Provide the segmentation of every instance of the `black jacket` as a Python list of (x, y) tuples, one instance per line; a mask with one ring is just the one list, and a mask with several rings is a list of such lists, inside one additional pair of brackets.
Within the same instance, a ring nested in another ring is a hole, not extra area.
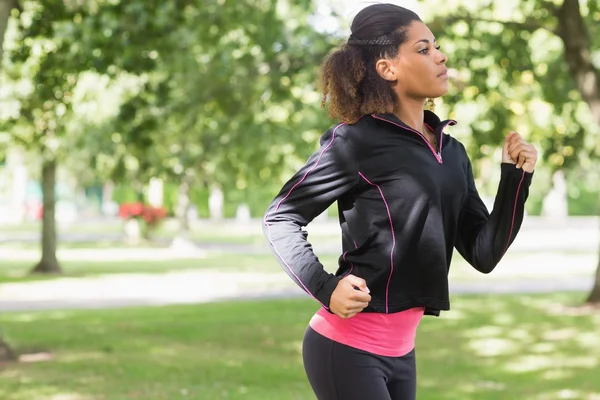
[[(339, 124), (324, 133), (320, 141), (321, 147), (283, 187), (265, 212), (263, 228), (271, 249), (283, 268), (295, 282), (327, 308), (333, 291), (341, 278), (350, 273), (366, 280), (372, 299), (364, 312), (392, 313), (423, 305), (428, 315), (439, 315), (440, 310), (449, 310), (448, 273), (454, 246), (473, 267), (484, 273), (491, 272), (504, 255), (520, 228), (532, 175), (511, 164), (501, 164), (501, 177), (492, 213), (488, 212), (475, 187), (470, 161), (463, 145), (443, 131), (446, 126), (457, 124), (452, 120), (441, 121), (433, 112), (425, 111), (425, 121), (436, 134), (439, 153), (421, 135), (391, 114), (365, 116), (353, 125)], [(338, 202), (343, 249), (336, 274), (327, 273), (313, 251), (303, 228), (334, 202)]]

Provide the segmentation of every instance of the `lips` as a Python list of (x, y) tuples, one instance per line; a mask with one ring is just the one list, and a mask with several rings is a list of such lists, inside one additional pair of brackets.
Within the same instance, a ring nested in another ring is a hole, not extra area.
[(436, 76), (441, 77), (447, 77), (447, 71), (448, 73), (447, 69), (444, 69), (441, 73)]

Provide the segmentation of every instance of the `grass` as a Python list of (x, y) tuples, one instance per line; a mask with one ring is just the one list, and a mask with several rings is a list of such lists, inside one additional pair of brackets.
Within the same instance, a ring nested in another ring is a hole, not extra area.
[[(144, 250), (149, 248), (129, 249), (142, 255), (141, 260), (106, 261), (102, 259), (104, 249), (107, 253), (114, 249), (128, 253), (127, 249), (100, 246), (87, 248), (91, 252), (85, 252), (79, 255), (77, 260), (69, 259), (63, 261), (59, 255), (64, 274), (60, 275), (30, 275), (29, 272), (38, 259), (39, 253), (33, 253), (25, 260), (3, 260), (0, 264), (0, 283), (19, 282), (53, 279), (60, 277), (82, 277), (123, 273), (163, 273), (194, 269), (215, 269), (231, 272), (264, 272), (283, 273), (275, 258), (265, 246), (262, 253), (248, 254), (219, 251), (207, 251), (204, 256), (186, 259), (145, 259)], [(541, 278), (548, 280), (566, 278), (587, 278), (592, 276), (595, 260), (586, 268), (574, 271), (567, 271), (561, 267), (560, 260), (570, 256), (564, 253), (555, 253), (559, 256), (558, 269), (555, 265), (544, 264), (545, 271), (541, 271), (539, 265), (521, 268), (523, 257), (532, 258), (532, 254), (507, 254), (502, 262), (492, 274), (486, 276), (473, 269), (457, 252), (453, 259), (450, 275), (450, 281), (455, 282), (537, 280)], [(333, 271), (337, 266), (338, 256), (334, 254), (325, 254), (318, 257), (329, 271)]]
[(61, 263), (64, 273), (60, 275), (43, 275), (39, 274), (31, 275), (29, 273), (35, 262), (25, 261), (3, 261), (0, 267), (0, 283), (21, 282), (55, 279), (58, 277), (79, 277), (92, 276), (104, 274), (129, 273), (163, 273), (171, 271), (195, 268), (199, 268), (206, 265), (207, 259), (195, 259), (193, 260), (146, 261), (117, 261), (105, 262), (83, 261), (65, 261)]
[[(272, 255), (268, 254), (248, 255), (209, 253), (206, 257), (190, 259), (153, 260), (109, 261), (95, 261), (91, 260), (79, 261), (62, 261), (61, 265), (64, 273), (60, 275), (30, 275), (29, 272), (36, 262), (30, 261), (1, 261), (0, 266), (0, 283), (23, 282), (52, 279), (59, 277), (87, 277), (105, 274), (134, 273), (163, 273), (194, 269), (217, 269), (221, 271), (236, 271), (269, 272), (282, 273), (281, 269)], [(320, 258), (330, 266), (337, 261), (335, 256)]]
[[(91, 223), (70, 223), (62, 224), (57, 221), (57, 231), (60, 233), (78, 233), (82, 234), (99, 233), (118, 233), (123, 231), (122, 221), (116, 220), (114, 221), (103, 221), (100, 223), (95, 222)], [(39, 234), (41, 231), (41, 221), (30, 221), (24, 223), (13, 225), (15, 224), (4, 225), (0, 226), (0, 231), (3, 233), (26, 234)]]
[[(188, 235), (190, 239), (201, 243), (212, 244), (263, 245), (266, 243), (259, 220), (248, 223), (235, 224), (231, 219), (220, 222), (204, 221), (195, 224)], [(117, 219), (95, 223), (86, 222), (61, 225), (56, 226), (58, 235), (70, 235), (95, 236), (94, 240), (99, 236), (104, 236), (109, 240), (104, 240), (105, 244), (116, 246), (126, 246), (121, 239), (124, 234), (123, 222)], [(39, 237), (41, 230), (40, 222), (30, 222), (19, 225), (0, 225), (0, 232), (5, 236), (11, 236), (22, 237), (22, 235)], [(171, 219), (161, 226), (153, 233), (153, 237), (158, 244), (167, 245), (179, 233), (177, 222)], [(339, 232), (332, 233), (315, 231), (311, 230), (310, 239), (336, 243), (340, 241)], [(37, 242), (31, 243), (9, 243), (10, 247), (17, 244), (22, 248), (36, 248), (40, 246)], [(95, 243), (94, 241), (75, 243), (64, 243), (68, 248), (72, 246), (77, 248)]]
[[(291, 400), (314, 399), (304, 375), (301, 360), (301, 340), (307, 322), (317, 308), (313, 300), (297, 300), (213, 303), (204, 305), (122, 309), (118, 310), (11, 313), (2, 315), (4, 329), (10, 342), (21, 351), (49, 352), (49, 360), (8, 365), (0, 369), (0, 398), (7, 400), (130, 400), (190, 399), (215, 400)], [(427, 317), (419, 329), (417, 344), (419, 400), (460, 399), (512, 400), (517, 399), (537, 400), (568, 399), (592, 400), (600, 398), (600, 339), (600, 312), (571, 309), (564, 306), (580, 301), (582, 294), (554, 294), (527, 296), (462, 296), (454, 298), (454, 310), (439, 318)]]
[[(59, 237), (60, 249), (99, 248), (137, 248), (150, 246), (161, 248), (166, 248), (170, 246), (176, 234), (160, 232), (153, 235), (151, 239), (147, 241), (142, 241), (138, 244), (132, 244), (127, 242), (122, 234), (113, 234), (101, 239), (97, 238), (73, 241), (60, 240), (60, 234)], [(231, 245), (254, 245), (258, 246), (267, 245), (264, 236), (254, 235), (240, 235), (212, 234), (209, 232), (196, 232), (189, 235), (189, 239), (199, 244), (205, 244), (210, 245), (214, 244)], [(36, 241), (17, 241), (0, 243), (0, 248), (23, 249), (27, 250), (32, 249), (36, 250), (40, 248), (40, 243), (37, 239)]]
[[(170, 243), (154, 242), (135, 244), (130, 244), (123, 240), (96, 240), (94, 241), (81, 241), (59, 242), (58, 247), (58, 251), (77, 249), (141, 249), (150, 247), (155, 248), (167, 248)], [(7, 242), (0, 244), (0, 249), (21, 250), (29, 250), (39, 252), (41, 247), (40, 242)]]
[[(0, 264), (0, 283), (24, 282), (55, 279), (62, 277), (91, 277), (106, 274), (135, 273), (164, 273), (195, 269), (216, 269), (220, 271), (283, 273), (274, 256), (269, 253), (256, 255), (215, 252), (208, 252), (205, 257), (188, 259), (150, 260), (102, 261), (96, 261), (92, 258), (87, 260), (75, 261), (61, 261), (63, 274), (57, 275), (33, 275), (29, 273), (36, 261), (32, 260), (4, 261)], [(474, 271), (470, 271), (462, 259), (456, 259), (453, 264), (452, 277), (454, 281), (481, 279), (482, 275)], [(325, 255), (318, 258), (329, 270), (333, 270), (337, 264), (338, 259), (337, 255)]]
[[(60, 249), (98, 248), (137, 248), (151, 245), (153, 247), (165, 248), (169, 247), (176, 236), (176, 232), (163, 231), (154, 233), (148, 242), (142, 242), (139, 244), (131, 244), (126, 241), (124, 235), (117, 233), (109, 233), (103, 232), (97, 234), (103, 236), (93, 236), (89, 239), (73, 241), (61, 240), (59, 235)], [(189, 240), (202, 245), (212, 245), (216, 244), (225, 245), (254, 246), (266, 246), (267, 242), (263, 234), (236, 234), (232, 232), (214, 232), (208, 231), (195, 231), (189, 234)], [(34, 241), (22, 241), (0, 242), (0, 249), (4, 248), (32, 250), (38, 250), (40, 247), (40, 242), (36, 240)], [(321, 243), (332, 244), (337, 245), (340, 241), (339, 237), (335, 236), (321, 235), (323, 236), (312, 235), (311, 240)]]

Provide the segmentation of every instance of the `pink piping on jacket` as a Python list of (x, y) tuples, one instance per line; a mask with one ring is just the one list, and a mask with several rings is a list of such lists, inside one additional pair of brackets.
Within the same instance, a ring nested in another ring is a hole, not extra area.
[[(283, 202), (285, 200), (290, 196), (294, 189), (304, 182), (307, 177), (313, 170), (317, 168), (324, 153), (332, 146), (336, 136), (336, 132), (339, 127), (346, 124), (342, 123), (335, 127), (333, 131), (331, 140), (327, 146), (323, 148), (314, 166), (307, 171), (301, 180), (294, 185), (289, 191), (286, 196), (281, 199), (273, 212), (277, 211)], [(271, 214), (269, 213), (264, 216), (264, 223), (267, 227), (268, 231), (268, 240), (273, 247), (276, 253), (290, 272), (298, 281), (305, 291), (321, 304), (324, 307), (328, 309), (329, 308), (319, 301), (314, 294), (313, 295), (306, 286), (280, 254), (271, 238), (270, 224), (267, 222), (268, 216)]]
[(511, 226), (506, 246), (503, 252), (503, 254), (505, 254), (509, 247), (514, 227), (514, 222), (515, 218), (518, 199), (518, 198), (523, 181), (525, 177), (525, 171), (523, 170), (522, 176), (519, 183), (515, 197)]
[(359, 175), (369, 184), (377, 188), (385, 205), (389, 220), (392, 238), (392, 245), (390, 253), (390, 272), (388, 280), (386, 287), (386, 313), (388, 313), (388, 306), (389, 288), (393, 272), (394, 272), (394, 261), (393, 259), (395, 246), (396, 242), (394, 229), (390, 209), (382, 190), (380, 186), (371, 182), (359, 171)]

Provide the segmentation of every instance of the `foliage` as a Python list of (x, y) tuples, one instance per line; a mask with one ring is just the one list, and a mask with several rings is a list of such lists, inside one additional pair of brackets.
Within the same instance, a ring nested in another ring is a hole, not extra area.
[[(202, 7), (184, 7), (179, 23), (158, 42), (146, 42), (148, 52), (152, 55), (156, 68), (145, 74), (143, 81), (123, 97), (123, 103), (115, 119), (108, 121), (101, 129), (105, 135), (83, 138), (83, 147), (97, 149), (89, 159), (96, 170), (113, 179), (146, 182), (152, 175), (179, 182), (188, 181), (195, 187), (221, 186), (228, 197), (244, 192), (251, 186), (279, 177), (279, 172), (295, 154), (307, 154), (306, 148), (314, 147), (315, 133), (310, 132), (315, 125), (324, 130), (324, 113), (315, 112), (318, 97), (313, 87), (317, 65), (328, 48), (327, 38), (304, 25), (289, 22), (291, 17), (303, 18), (312, 11), (307, 1), (233, 1), (223, 8), (217, 1), (202, 2)], [(304, 104), (307, 100), (313, 104), (308, 107)]]
[[(451, 115), (460, 116), (471, 156), (476, 160), (493, 155), (507, 132), (512, 129), (519, 131), (539, 146), (545, 162), (552, 170), (573, 167), (579, 163), (590, 165), (591, 158), (600, 156), (600, 120), (591, 114), (589, 100), (582, 92), (576, 74), (569, 62), (560, 28), (563, 10), (572, 0), (553, 2), (545, 0), (511, 1), (454, 1), (451, 7), (435, 8), (426, 7), (432, 2), (424, 0), (426, 19), (450, 58), (448, 65), (453, 68), (454, 88), (447, 101)], [(600, 52), (600, 15), (596, 2), (583, 0), (581, 6), (583, 34), (576, 28), (567, 34), (573, 36), (587, 34), (590, 48), (584, 50), (595, 56), (597, 69), (600, 63), (597, 56)]]

